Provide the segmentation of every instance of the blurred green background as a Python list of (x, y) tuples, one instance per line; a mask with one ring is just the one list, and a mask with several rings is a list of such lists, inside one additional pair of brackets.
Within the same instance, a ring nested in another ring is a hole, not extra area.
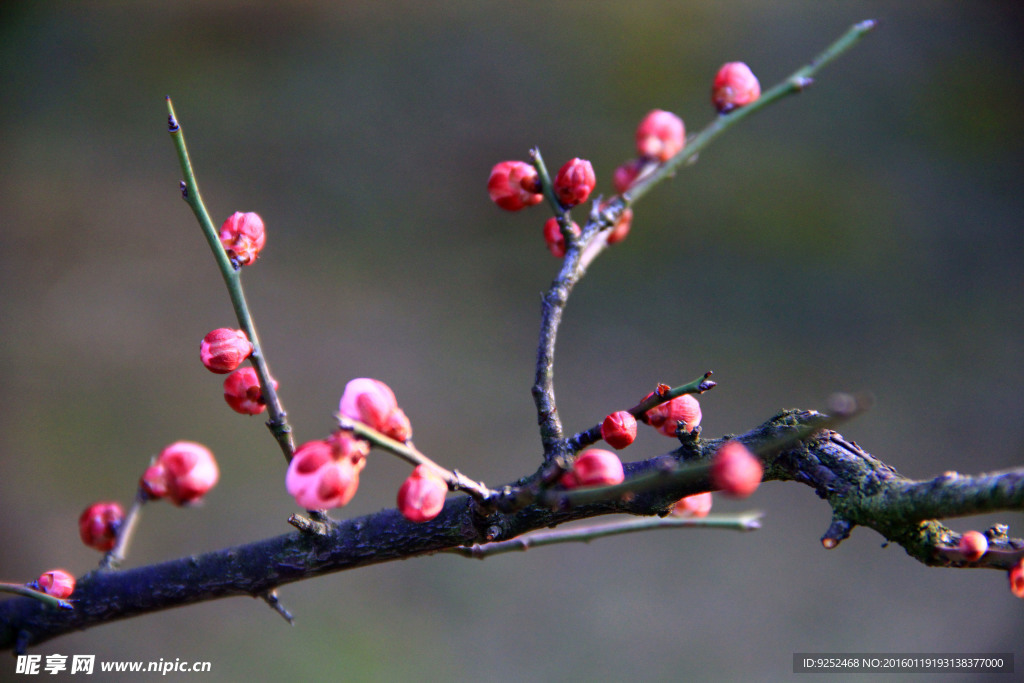
[[(94, 499), (129, 500), (147, 458), (177, 438), (202, 441), (219, 457), (223, 481), (200, 509), (147, 508), (128, 563), (134, 566), (289, 532), (283, 459), (260, 419), (235, 415), (222, 402), (220, 382), (198, 363), (198, 342), (209, 329), (234, 324), (230, 306), (199, 229), (178, 192), (179, 168), (166, 128), (165, 94), (173, 97), (209, 209), (218, 223), (235, 210), (257, 210), (268, 224), (268, 247), (244, 279), (266, 350), (299, 441), (323, 437), (346, 380), (367, 375), (389, 382), (414, 424), (417, 446), (446, 464), (496, 485), (535, 469), (540, 450), (530, 394), (541, 292), (558, 268), (542, 242), (543, 208), (510, 215), (492, 206), (484, 189), (490, 166), (540, 146), (551, 168), (576, 155), (592, 160), (605, 193), (614, 167), (631, 156), (634, 125), (653, 107), (673, 110), (696, 132), (712, 119), (709, 84), (720, 63), (743, 59), (768, 87), (801, 65), (856, 21), (876, 17), (883, 25), (800, 95), (752, 118), (637, 206), (633, 233), (594, 264), (568, 306), (557, 358), (558, 405), (567, 429), (585, 428), (663, 382), (682, 383), (712, 368), (721, 386), (702, 398), (707, 436), (746, 431), (784, 407), (820, 408), (833, 391), (871, 392), (876, 407), (841, 431), (910, 477), (1015, 467), (1024, 461), (1024, 314), (1022, 7), (1016, 2), (633, 2), (124, 2), (0, 4), (0, 548), (0, 578), (22, 581), (58, 565), (83, 574), (99, 559), (77, 540), (76, 516)], [(743, 502), (718, 501), (717, 510), (764, 509), (768, 515), (759, 533), (662, 532), (472, 561), (441, 555), (334, 575), (282, 588), (280, 597), (298, 619), (292, 629), (257, 600), (230, 599), (116, 623), (44, 644), (37, 653), (94, 653), (102, 660), (209, 660), (213, 679), (398, 680), (788, 679), (793, 652), (1014, 652), (1024, 668), (1024, 603), (1011, 597), (1002, 572), (927, 569), (864, 528), (830, 553), (819, 546), (830, 511), (807, 487), (774, 482)], [(374, 454), (345, 518), (389, 507), (408, 466)], [(667, 451), (672, 442), (647, 430), (623, 456), (634, 461)], [(1024, 535), (1020, 513), (951, 522), (960, 531), (1004, 521)]]

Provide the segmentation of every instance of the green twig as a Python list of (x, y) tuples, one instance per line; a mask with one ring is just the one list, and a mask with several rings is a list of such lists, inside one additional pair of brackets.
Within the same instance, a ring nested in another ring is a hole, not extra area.
[(750, 104), (719, 116), (703, 130), (687, 143), (686, 147), (647, 176), (634, 183), (623, 196), (626, 207), (635, 202), (657, 184), (674, 173), (679, 166), (694, 159), (718, 136), (743, 119), (789, 95), (800, 93), (813, 83), (813, 78), (820, 69), (850, 49), (865, 35), (876, 27), (877, 21), (867, 20), (851, 26), (844, 34), (810, 62), (796, 71), (784, 80), (763, 93), (759, 99)]
[(397, 456), (414, 466), (425, 465), (442, 477), (453, 491), (464, 490), (475, 499), (483, 500), (498, 493), (488, 488), (481, 482), (477, 482), (467, 477), (456, 470), (449, 470), (439, 465), (417, 449), (409, 442), (403, 443), (389, 437), (361, 422), (337, 415), (339, 428), (348, 431), (372, 444)]
[(149, 499), (145, 491), (140, 485), (132, 505), (118, 527), (115, 546), (105, 554), (100, 563), (100, 569), (117, 569), (126, 557), (128, 546), (136, 528), (141, 513), (142, 507)]
[(570, 542), (588, 542), (600, 538), (635, 532), (672, 528), (715, 528), (748, 531), (759, 529), (763, 512), (752, 511), (735, 515), (710, 515), (700, 518), (673, 516), (640, 518), (599, 525), (593, 525), (538, 532), (499, 542), (451, 548), (443, 551), (471, 558), (482, 559), (490, 556), (515, 551), (525, 551), (531, 548)]
[(240, 271), (230, 260), (220, 241), (219, 234), (211, 220), (201, 197), (180, 125), (176, 117), (170, 97), (166, 97), (169, 114), (169, 132), (175, 145), (184, 178), (181, 184), (182, 196), (193, 211), (212, 251), (228, 290), (239, 325), (245, 332), (254, 348), (250, 358), (260, 380), (262, 395), (270, 416), (268, 425), (289, 463), (294, 453), (294, 442), (286, 414), (274, 387), (271, 374), (261, 347), (255, 325), (246, 301), (240, 278)]
[(73, 606), (70, 602), (30, 588), (23, 584), (0, 582), (0, 592), (8, 593), (35, 599), (45, 604), (62, 609), (68, 610), (72, 610)]
[[(640, 418), (653, 408), (684, 394), (701, 394), (715, 387), (717, 383), (710, 380), (712, 372), (708, 371), (701, 377), (683, 385), (660, 392), (656, 391), (627, 411), (636, 418)], [(585, 431), (578, 433), (569, 439), (569, 444), (571, 452), (577, 452), (583, 448), (601, 439), (601, 424), (598, 424)]]

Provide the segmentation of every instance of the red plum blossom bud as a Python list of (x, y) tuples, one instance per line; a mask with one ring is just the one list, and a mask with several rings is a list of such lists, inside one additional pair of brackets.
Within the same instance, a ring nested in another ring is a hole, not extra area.
[(219, 478), (219, 468), (211, 451), (203, 445), (188, 441), (178, 441), (167, 446), (161, 452), (153, 466), (149, 467), (143, 475), (140, 485), (153, 498), (167, 496), (177, 505), (189, 504), (197, 501), (215, 486)]
[(72, 595), (75, 585), (75, 578), (65, 570), (59, 569), (44, 572), (35, 583), (39, 590), (47, 594), (60, 599), (64, 599)]
[(713, 82), (712, 93), (712, 102), (720, 114), (725, 114), (737, 108), (747, 105), (759, 99), (761, 92), (758, 80), (747, 65), (742, 62), (731, 62), (723, 65), (718, 72)]
[(365, 466), (365, 460), (369, 450), (369, 443), (356, 438), (349, 433), (338, 431), (327, 439), (308, 442), (300, 446), (293, 456), (286, 475), (286, 488), (299, 505), (307, 509), (340, 508), (350, 502), (358, 489), (360, 472)]
[[(567, 246), (565, 238), (557, 218), (553, 217), (547, 220), (543, 228), (543, 235), (547, 246), (550, 252), (557, 258), (564, 258)], [(570, 231), (578, 237), (580, 233), (579, 226), (573, 221), (570, 226)]]
[(491, 200), (501, 208), (511, 211), (517, 211), (523, 208), (537, 204), (543, 199), (540, 189), (537, 171), (532, 165), (521, 161), (503, 161), (493, 166), (488, 183), (488, 190)]
[(675, 516), (701, 518), (706, 517), (709, 513), (713, 504), (713, 500), (711, 492), (706, 492), (685, 497), (676, 502), (672, 509), (671, 514)]
[(647, 423), (666, 436), (675, 437), (679, 423), (683, 423), (683, 431), (692, 432), (701, 423), (702, 413), (698, 400), (692, 394), (684, 394), (649, 410), (646, 414)]
[(646, 163), (645, 159), (633, 159), (617, 167), (613, 173), (612, 182), (617, 193), (622, 194), (626, 192), (632, 185), (640, 173)]
[(752, 494), (760, 484), (763, 474), (763, 466), (758, 458), (750, 452), (748, 448), (738, 441), (728, 441), (719, 450), (712, 461), (710, 475), (713, 485), (728, 495), (739, 498), (745, 498)]
[(639, 125), (636, 131), (636, 143), (637, 151), (640, 156), (662, 162), (666, 161), (681, 151), (685, 145), (685, 127), (683, 121), (676, 115), (670, 112), (656, 109), (649, 112)]
[(596, 177), (592, 166), (589, 161), (578, 158), (574, 158), (561, 167), (553, 182), (553, 190), (560, 203), (564, 206), (571, 207), (586, 201), (596, 184)]
[(79, 525), (80, 537), (85, 545), (104, 552), (111, 550), (116, 543), (118, 530), (124, 517), (123, 508), (116, 502), (97, 502), (85, 509), (79, 519)]
[(201, 360), (205, 367), (212, 372), (219, 374), (226, 374), (236, 369), (252, 352), (253, 348), (244, 331), (225, 328), (220, 328), (211, 331), (202, 340), (200, 350)]
[(220, 240), (229, 258), (242, 266), (249, 265), (257, 259), (266, 241), (264, 223), (258, 214), (251, 212), (236, 212), (223, 223), (220, 232)]
[(571, 470), (563, 474), (560, 480), (561, 485), (568, 489), (588, 486), (611, 485), (618, 484), (624, 481), (624, 471), (621, 461), (616, 454), (610, 451), (599, 449), (589, 449), (581, 453), (576, 459)]
[(972, 530), (964, 533), (961, 537), (958, 548), (968, 562), (977, 562), (988, 551), (988, 540), (982, 533)]
[(627, 236), (630, 230), (633, 217), (633, 209), (626, 207), (620, 214), (608, 235), (606, 239), (607, 244), (610, 245), (620, 242)]
[(169, 493), (166, 468), (161, 464), (155, 463), (147, 468), (140, 479), (140, 486), (150, 499), (159, 499), (164, 497)]
[[(232, 372), (226, 379), (224, 383), (224, 396), (226, 401), (232, 409), (241, 414), (252, 415), (260, 414), (265, 410), (266, 406), (256, 370), (252, 367), (243, 367)], [(273, 381), (275, 391), (278, 386), (277, 382)]]
[(1008, 573), (1011, 591), (1013, 595), (1019, 598), (1024, 598), (1024, 559), (1021, 559)]
[(443, 508), (448, 487), (446, 482), (434, 471), (426, 465), (418, 465), (413, 472), (403, 483), (399, 490), (397, 497), (397, 505), (402, 515), (412, 522), (419, 523), (432, 519), (438, 515)]
[(401, 408), (395, 407), (386, 417), (378, 431), (389, 437), (403, 443), (407, 441), (411, 438), (412, 434), (411, 424), (407, 416)]
[(411, 425), (406, 415), (398, 405), (393, 391), (384, 383), (378, 380), (369, 378), (357, 378), (348, 382), (341, 398), (338, 411), (347, 418), (361, 422), (393, 439), (404, 442), (411, 438), (412, 432)]
[(637, 432), (637, 422), (633, 415), (626, 411), (617, 411), (607, 416), (602, 423), (601, 428), (602, 439), (615, 449), (622, 449), (630, 445), (635, 439)]

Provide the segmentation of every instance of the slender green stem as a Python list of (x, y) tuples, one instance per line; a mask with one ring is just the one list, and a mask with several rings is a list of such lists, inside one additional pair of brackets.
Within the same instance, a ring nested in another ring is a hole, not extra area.
[(556, 196), (554, 192), (553, 183), (548, 170), (538, 147), (530, 150), (531, 162), (538, 174), (538, 181), (540, 185), (541, 192), (551, 207), (556, 217), (561, 220), (565, 214), (566, 210)]
[(57, 598), (40, 591), (32, 589), (23, 584), (0, 582), (0, 592), (8, 593), (35, 599), (48, 605), (72, 611), (73, 607), (69, 601)]
[[(651, 409), (684, 394), (701, 394), (715, 387), (716, 383), (709, 379), (713, 373), (709, 371), (702, 376), (684, 385), (662, 391), (656, 391), (627, 411), (636, 418), (641, 418)], [(587, 430), (576, 434), (568, 440), (571, 451), (575, 452), (601, 439), (601, 425), (600, 423)]]
[(479, 559), (514, 551), (525, 551), (531, 548), (570, 542), (589, 542), (593, 540), (622, 534), (670, 528), (713, 528), (752, 531), (760, 528), (761, 512), (753, 511), (734, 515), (711, 515), (701, 518), (680, 517), (676, 516), (639, 518), (598, 525), (593, 525), (538, 532), (499, 542), (450, 548), (443, 552)]
[(137, 525), (143, 505), (148, 501), (148, 496), (140, 485), (131, 507), (118, 528), (116, 543), (112, 549), (106, 553), (100, 563), (101, 569), (117, 569), (126, 557), (129, 544)]
[(262, 395), (270, 416), (268, 426), (281, 448), (286, 458), (290, 462), (295, 448), (290, 425), (287, 420), (285, 411), (277, 394), (242, 287), (239, 268), (232, 264), (220, 241), (218, 233), (210, 218), (200, 194), (182, 131), (175, 114), (170, 97), (168, 97), (169, 125), (168, 129), (176, 148), (184, 179), (181, 185), (183, 197), (193, 211), (212, 251), (227, 288), (239, 324), (253, 345), (250, 361), (254, 367), (260, 380)]
[(497, 494), (497, 492), (488, 488), (481, 482), (476, 482), (455, 470), (449, 470), (439, 465), (417, 449), (409, 442), (403, 443), (389, 437), (361, 422), (337, 415), (339, 428), (348, 431), (378, 447), (393, 454), (415, 466), (424, 465), (433, 470), (445, 480), (452, 491), (463, 490), (479, 501)]
[(813, 76), (823, 67), (847, 51), (878, 24), (872, 20), (866, 20), (855, 25), (810, 62), (796, 71), (787, 78), (762, 94), (760, 98), (747, 106), (738, 108), (717, 118), (689, 142), (683, 150), (660, 166), (653, 172), (635, 183), (624, 195), (627, 205), (635, 202), (657, 184), (674, 173), (679, 166), (696, 158), (710, 142), (741, 120), (773, 104), (784, 97), (801, 92), (813, 82)]

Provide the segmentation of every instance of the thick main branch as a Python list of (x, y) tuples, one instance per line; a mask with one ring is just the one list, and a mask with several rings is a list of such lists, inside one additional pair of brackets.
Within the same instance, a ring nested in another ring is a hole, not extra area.
[[(581, 505), (548, 507), (531, 505), (511, 513), (495, 512), (484, 516), (468, 496), (451, 497), (438, 517), (421, 525), (408, 522), (394, 509), (342, 522), (326, 536), (295, 532), (244, 545), (123, 571), (96, 571), (81, 578), (74, 593), (74, 611), (56, 610), (30, 598), (16, 598), (0, 603), (0, 649), (37, 644), (63, 634), (113, 621), (207, 600), (239, 595), (260, 596), (282, 585), (340, 571), (476, 544), (505, 540), (570, 521), (615, 513), (664, 515), (678, 498), (713, 489), (706, 477), (675, 477), (678, 463), (708, 463), (723, 441), (693, 438), (670, 454), (626, 465), (627, 480), (644, 481), (643, 490)], [(788, 410), (738, 438), (761, 455), (766, 464), (765, 479), (798, 481), (813, 487), (833, 508), (833, 526), (849, 532), (856, 524), (873, 528), (923, 563), (938, 566), (962, 566), (942, 551), (957, 535), (933, 519), (1001, 510), (1024, 510), (1024, 469), (975, 477), (947, 474), (928, 481), (912, 481), (831, 430), (811, 431), (823, 422), (820, 413)], [(1008, 569), (1024, 555), (1024, 542), (1008, 538), (993, 538), (985, 558), (969, 566)], [(652, 485), (651, 477), (664, 476), (664, 485)]]

